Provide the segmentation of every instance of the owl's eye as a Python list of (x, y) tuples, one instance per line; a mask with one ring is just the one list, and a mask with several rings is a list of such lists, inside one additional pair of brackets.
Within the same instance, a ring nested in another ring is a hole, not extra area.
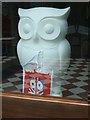
[(39, 91), (43, 89), (43, 85), (41, 81), (38, 81), (37, 85), (38, 91)]
[(27, 34), (29, 33), (31, 28), (30, 29), (30, 25), (26, 23), (23, 28), (24, 33)]
[(18, 28), (19, 34), (22, 39), (30, 39), (33, 35), (34, 31), (34, 27), (33, 20), (29, 18), (24, 18), (20, 19), (18, 26)]
[(49, 18), (45, 18), (39, 22), (38, 32), (39, 36), (45, 40), (54, 40), (59, 36), (60, 32), (60, 24), (58, 20), (57, 19)]
[(51, 24), (46, 24), (44, 27), (44, 31), (48, 34), (52, 34), (54, 31), (54, 26)]

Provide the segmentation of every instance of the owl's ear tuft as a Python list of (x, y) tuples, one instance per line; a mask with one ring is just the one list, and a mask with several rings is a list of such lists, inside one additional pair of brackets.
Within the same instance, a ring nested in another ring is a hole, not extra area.
[(24, 15), (24, 13), (25, 9), (20, 8), (19, 7), (18, 12), (19, 17), (25, 16)]
[(70, 9), (72, 8), (68, 7), (64, 9), (61, 9), (61, 13), (63, 13), (59, 16), (64, 18), (67, 19), (70, 13)]
[(19, 8), (18, 11), (18, 15), (21, 16), (22, 12), (22, 8)]

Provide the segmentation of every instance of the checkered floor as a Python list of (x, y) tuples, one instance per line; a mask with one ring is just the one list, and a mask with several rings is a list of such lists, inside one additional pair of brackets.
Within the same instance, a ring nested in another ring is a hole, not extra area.
[[(88, 60), (84, 59), (71, 59), (70, 65), (67, 71), (67, 74), (65, 76), (65, 80), (63, 80), (61, 81), (62, 85), (62, 89), (63, 95), (64, 98), (77, 99), (82, 99), (87, 100), (88, 96), (87, 98), (88, 92), (88, 84), (90, 79), (89, 78), (89, 73), (90, 71), (88, 67), (89, 67), (90, 61), (90, 60), (86, 59)], [(8, 79), (3, 79), (1, 84), (0, 85), (0, 90), (4, 91), (15, 92), (20, 92), (18, 93), (22, 92), (22, 70), (20, 70), (7, 78)]]

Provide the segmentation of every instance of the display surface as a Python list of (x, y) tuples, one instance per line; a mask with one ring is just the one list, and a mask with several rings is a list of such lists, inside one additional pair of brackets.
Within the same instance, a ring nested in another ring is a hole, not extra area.
[[(64, 98), (77, 99), (87, 100), (88, 98), (88, 91), (89, 75), (88, 68), (89, 60), (83, 59), (71, 59), (70, 61), (70, 65), (67, 70), (67, 74), (65, 75), (65, 79), (64, 81), (62, 77), (61, 84), (62, 82), (61, 87), (63, 95)], [(3, 87), (3, 91), (7, 91), (11, 92), (22, 93), (23, 87), (23, 72), (21, 69), (19, 70), (12, 75), (9, 75), (9, 78), (6, 79), (1, 82), (3, 82), (2, 87)], [(5, 61), (5, 58), (2, 60)]]

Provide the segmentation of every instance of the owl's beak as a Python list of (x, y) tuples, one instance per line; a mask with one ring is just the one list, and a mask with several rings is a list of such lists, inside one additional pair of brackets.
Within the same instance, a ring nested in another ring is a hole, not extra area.
[(35, 31), (33, 36), (33, 40), (35, 40), (36, 41), (38, 37), (37, 36), (37, 32)]

